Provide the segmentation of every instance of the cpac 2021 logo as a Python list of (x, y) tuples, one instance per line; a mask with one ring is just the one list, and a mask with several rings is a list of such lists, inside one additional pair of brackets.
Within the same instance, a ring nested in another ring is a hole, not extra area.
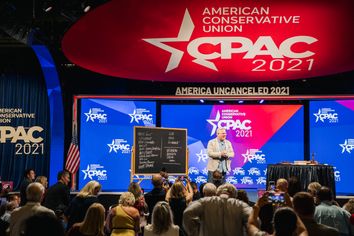
[(104, 166), (102, 166), (99, 164), (88, 164), (86, 170), (82, 170), (82, 171), (84, 174), (84, 179), (85, 181), (88, 177), (91, 181), (92, 180), (95, 178), (97, 178), (97, 180), (107, 180), (107, 170), (104, 169)]
[(266, 163), (265, 154), (263, 154), (261, 150), (257, 149), (247, 149), (246, 153), (242, 154), (241, 154), (244, 158), (244, 163), (248, 162), (251, 163), (254, 159), (257, 163), (258, 164), (262, 164)]
[(153, 116), (150, 112), (150, 111), (144, 108), (136, 108), (138, 109), (134, 109), (133, 113), (128, 115), (131, 117), (130, 123), (131, 123), (135, 122), (139, 124), (141, 120), (144, 124), (148, 123), (149, 124), (153, 124)]
[(242, 130), (250, 130), (253, 128), (249, 125), (251, 124), (251, 120), (247, 119), (242, 120), (240, 119), (232, 120), (234, 119), (220, 119), (221, 117), (220, 113), (218, 110), (215, 119), (207, 119), (207, 122), (212, 125), (211, 137), (213, 135), (214, 135), (218, 127), (219, 128), (224, 128), (227, 130), (237, 130), (235, 129)]
[[(309, 50), (300, 52), (293, 50), (293, 46), (297, 44), (306, 44), (310, 45), (318, 40), (313, 37), (301, 35), (287, 38), (277, 46), (272, 37), (270, 36), (260, 36), (254, 43), (250, 38), (238, 36), (230, 37), (201, 37), (191, 40), (191, 37), (195, 27), (187, 8), (177, 37), (142, 39), (145, 41), (172, 54), (165, 71), (168, 72), (177, 68), (178, 68), (184, 54), (184, 52), (166, 44), (166, 43), (177, 42), (188, 42), (187, 51), (190, 56), (194, 58), (193, 62), (199, 65), (215, 71), (219, 71), (214, 62), (209, 61), (216, 59), (223, 59), (227, 60), (231, 59), (233, 54), (244, 54), (243, 59), (253, 59), (257, 56), (262, 56), (266, 55), (276, 59), (287, 58), (299, 59), (306, 58), (313, 56), (315, 53)], [(214, 52), (206, 53), (199, 50), (203, 45), (220, 45), (220, 52)], [(233, 45), (241, 45), (237, 47)]]
[(99, 108), (91, 108), (88, 113), (84, 113), (86, 116), (86, 122), (90, 122), (88, 121), (95, 122), (97, 119), (99, 123), (107, 123), (107, 114), (104, 113), (104, 110), (103, 110)]
[(345, 139), (344, 143), (343, 144), (339, 144), (339, 145), (342, 149), (342, 153), (341, 151), (342, 155), (345, 151), (346, 152), (350, 154), (351, 154), (351, 152), (354, 148), (354, 139)]
[(109, 148), (109, 153), (113, 152), (112, 151), (116, 153), (121, 152), (122, 154), (126, 154), (130, 153), (131, 149), (130, 143), (129, 145), (127, 141), (128, 140), (122, 139), (114, 139), (113, 138), (112, 143), (107, 144)]
[(43, 130), (43, 128), (39, 126), (26, 127), (22, 126), (15, 127), (9, 126), (0, 126), (0, 143), (6, 143), (8, 139), (12, 143), (16, 143), (21, 140), (25, 142), (26, 143), (39, 143), (43, 141), (43, 139), (40, 135), (40, 134)]
[(320, 122), (324, 123), (326, 119), (327, 121), (328, 119), (329, 123), (338, 123), (338, 113), (336, 113), (334, 109), (328, 108), (319, 108), (318, 112), (313, 114), (316, 118), (315, 122), (318, 123), (316, 122), (322, 121)]

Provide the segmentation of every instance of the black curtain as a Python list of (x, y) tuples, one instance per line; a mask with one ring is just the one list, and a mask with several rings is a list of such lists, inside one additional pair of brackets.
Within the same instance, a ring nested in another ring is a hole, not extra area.
[[(49, 107), (47, 93), (45, 83), (38, 60), (31, 48), (24, 45), (15, 44), (17, 45), (0, 45), (0, 136), (0, 174), (2, 181), (13, 181), (14, 185), (14, 189), (18, 189), (23, 178), (24, 171), (29, 168), (33, 168), (37, 176), (40, 175), (48, 176), (50, 147), (50, 128)], [(6, 138), (4, 135), (14, 131), (18, 134), (17, 138)], [(23, 126), (24, 131), (20, 132)]]

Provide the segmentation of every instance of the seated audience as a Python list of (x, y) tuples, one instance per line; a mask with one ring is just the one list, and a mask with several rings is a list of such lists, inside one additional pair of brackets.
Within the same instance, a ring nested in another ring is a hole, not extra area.
[(317, 197), (320, 203), (318, 206), (316, 206), (314, 217), (317, 223), (323, 224), (335, 228), (339, 231), (340, 235), (350, 235), (351, 228), (350, 227), (350, 213), (344, 210), (333, 203), (333, 198), (331, 190), (327, 187), (321, 187), (317, 194)]
[(51, 213), (43, 212), (44, 213), (39, 213), (28, 218), (25, 223), (25, 231), (23, 235), (26, 236), (64, 236), (65, 234), (64, 229), (59, 219), (52, 214)]
[(144, 229), (144, 235), (147, 236), (178, 236), (179, 234), (179, 227), (173, 224), (173, 215), (171, 210), (167, 202), (161, 201), (156, 204), (153, 210), (152, 215), (152, 224), (147, 225)]
[(106, 220), (106, 228), (108, 232), (109, 232), (111, 236), (135, 236), (139, 232), (140, 228), (140, 215), (138, 210), (134, 206), (135, 202), (135, 198), (133, 194), (129, 192), (124, 192), (120, 197), (119, 201), (119, 205), (115, 207), (110, 210)]
[(294, 209), (297, 213), (304, 224), (308, 232), (309, 236), (321, 236), (319, 235), (328, 236), (335, 236), (339, 235), (339, 233), (337, 229), (322, 224), (318, 224), (315, 220), (314, 217), (315, 209), (315, 205), (314, 200), (311, 194), (306, 192), (299, 192), (294, 195), (293, 201)]
[[(163, 185), (162, 178), (163, 177), (159, 174), (156, 174), (152, 176), (152, 182), (153, 188), (150, 192), (146, 193), (144, 197), (149, 209), (149, 212), (151, 213), (156, 203), (160, 201), (164, 201), (166, 197), (166, 192), (162, 185)], [(151, 214), (148, 215), (148, 223), (151, 223)]]
[(55, 215), (53, 211), (45, 207), (41, 206), (40, 202), (41, 202), (44, 192), (44, 188), (42, 184), (38, 183), (32, 183), (28, 185), (26, 192), (27, 202), (24, 206), (17, 208), (12, 212), (10, 220), (10, 227), (9, 225), (10, 232), (10, 236), (19, 236), (24, 231), (25, 225), (25, 221), (30, 217), (34, 215), (42, 212), (51, 214)]
[(105, 236), (104, 230), (105, 214), (105, 210), (103, 206), (99, 203), (92, 203), (86, 212), (85, 216), (82, 222), (78, 223), (75, 223), (70, 229), (67, 234), (67, 236)]
[(252, 208), (242, 201), (236, 199), (236, 188), (230, 184), (224, 184), (217, 189), (221, 196), (205, 197), (200, 199), (200, 200), (192, 202), (185, 210), (183, 216), (183, 225), (187, 235), (220, 236), (242, 235), (246, 226), (247, 220)]
[(69, 206), (65, 212), (65, 216), (68, 222), (67, 227), (67, 229), (69, 229), (76, 223), (81, 222), (83, 221), (87, 211), (90, 206), (94, 203), (100, 202), (99, 201), (97, 196), (101, 189), (101, 185), (99, 182), (95, 181), (89, 181), (73, 199), (70, 203)]

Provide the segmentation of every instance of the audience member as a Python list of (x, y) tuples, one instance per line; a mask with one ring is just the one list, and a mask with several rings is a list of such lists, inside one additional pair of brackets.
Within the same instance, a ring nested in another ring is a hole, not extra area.
[(65, 234), (64, 229), (61, 223), (57, 217), (51, 213), (46, 212), (42, 212), (32, 216), (27, 219), (25, 223), (25, 231), (23, 235), (26, 236), (64, 236)]
[(317, 194), (317, 197), (320, 203), (316, 208), (315, 211), (314, 217), (317, 223), (323, 224), (335, 228), (339, 231), (340, 235), (350, 235), (351, 228), (350, 227), (350, 213), (344, 210), (333, 203), (333, 198), (331, 190), (327, 187), (321, 187)]
[(13, 201), (9, 202), (8, 201), (5, 205), (5, 212), (1, 215), (0, 219), (8, 223), (10, 223), (10, 218), (13, 211), (14, 210), (18, 207), (17, 203)]
[(212, 183), (217, 187), (218, 187), (224, 183), (224, 179), (222, 173), (219, 171), (217, 170), (213, 172), (212, 177)]
[(288, 180), (288, 191), (287, 191), (291, 198), (292, 197), (296, 194), (296, 193), (301, 191), (302, 190), (300, 181), (299, 180), (296, 176), (291, 176)]
[(334, 236), (339, 235), (339, 233), (337, 229), (322, 224), (318, 224), (315, 220), (314, 217), (315, 209), (315, 205), (313, 197), (310, 193), (304, 192), (299, 192), (294, 195), (293, 201), (294, 209), (297, 213), (303, 222), (308, 232), (309, 236), (318, 236), (322, 235), (329, 236)]
[(196, 183), (197, 182), (190, 182), (191, 186), (193, 190), (193, 197), (192, 201), (193, 201), (197, 200), (201, 198), (201, 195), (199, 191), (198, 192), (198, 187)]
[(68, 223), (67, 226), (67, 230), (71, 228), (75, 223), (81, 222), (83, 221), (87, 211), (90, 206), (94, 203), (100, 202), (99, 201), (97, 197), (97, 196), (101, 189), (101, 185), (99, 182), (95, 181), (89, 181), (74, 198), (73, 198), (64, 214), (67, 219)]
[(320, 189), (321, 189), (322, 185), (320, 183), (316, 182), (312, 182), (308, 185), (307, 190), (307, 191), (313, 196), (314, 200), (316, 206), (319, 205), (318, 199), (317, 198), (317, 194)]
[(349, 199), (347, 203), (344, 204), (343, 209), (347, 211), (351, 214), (354, 214), (354, 199)]
[(232, 185), (226, 185), (222, 189), (221, 196), (205, 197), (191, 203), (184, 212), (183, 217), (183, 226), (188, 235), (214, 236), (217, 235), (224, 236), (239, 235), (243, 235), (243, 232), (246, 226), (247, 220), (252, 208), (245, 203), (235, 198), (236, 196), (236, 188)]
[(140, 228), (140, 224), (139, 219), (140, 218), (139, 211), (133, 207), (135, 203), (135, 198), (133, 194), (129, 192), (124, 192), (120, 197), (119, 201), (119, 205), (115, 207), (110, 210), (106, 220), (106, 228), (108, 232), (109, 232), (111, 236), (135, 236), (135, 234), (139, 232)]
[(182, 223), (183, 213), (186, 208), (193, 198), (193, 191), (190, 184), (189, 180), (187, 177), (187, 182), (185, 187), (183, 184), (180, 180), (178, 180), (173, 184), (169, 190), (166, 195), (166, 200), (169, 204), (172, 210), (173, 214), (174, 225), (178, 225), (183, 231)]
[(237, 196), (237, 190), (235, 186), (231, 184), (227, 183), (225, 183), (217, 188), (216, 195), (221, 197), (224, 198), (236, 198)]
[(255, 203), (249, 200), (247, 193), (245, 190), (238, 190), (237, 192), (237, 196), (236, 198), (240, 200), (241, 200), (246, 203), (250, 206), (253, 206)]
[(57, 178), (58, 182), (50, 187), (47, 191), (46, 196), (44, 202), (44, 206), (53, 210), (56, 212), (57, 216), (62, 217), (65, 211), (69, 204), (70, 200), (70, 190), (68, 186), (70, 179), (70, 174), (68, 171), (64, 170), (58, 173)]
[(26, 192), (27, 186), (34, 181), (35, 177), (35, 173), (34, 169), (30, 168), (31, 169), (26, 169), (24, 174), (24, 178), (20, 186), (20, 195), (21, 199), (20, 206), (22, 206), (26, 204), (27, 203)]
[(144, 196), (141, 188), (138, 182), (133, 182), (129, 184), (128, 191), (132, 193), (134, 193), (133, 194), (135, 198), (135, 202), (134, 207), (139, 211), (140, 219), (140, 227), (143, 228), (147, 223), (146, 215), (147, 217), (149, 214), (149, 209), (147, 204), (146, 204)]
[(30, 183), (27, 188), (26, 193), (27, 198), (28, 202), (24, 206), (17, 208), (12, 212), (10, 220), (10, 236), (19, 236), (24, 230), (25, 225), (25, 221), (30, 217), (38, 213), (44, 212), (55, 215), (53, 211), (47, 208), (40, 205), (44, 192), (44, 186), (39, 183)]
[[(270, 235), (278, 236), (286, 236), (295, 235), (304, 236), (308, 236), (308, 233), (304, 225), (301, 220), (291, 208), (287, 207), (280, 207), (275, 211), (273, 220), (274, 232)], [(264, 194), (261, 198), (259, 198), (257, 202), (253, 208), (253, 210), (248, 220), (248, 236), (265, 236), (270, 234), (264, 231), (260, 230), (258, 219), (260, 208), (268, 204), (269, 204), (268, 195)]]
[(207, 182), (203, 182), (205, 183), (201, 183), (199, 186), (199, 190), (200, 196), (202, 199), (204, 197), (203, 193), (203, 189)]
[(99, 203), (93, 203), (88, 209), (82, 222), (78, 223), (75, 223), (70, 229), (67, 234), (67, 236), (103, 236), (105, 235), (104, 230), (105, 214), (105, 210), (103, 206)]
[(216, 192), (217, 190), (216, 186), (212, 183), (206, 183), (203, 188), (202, 190), (204, 198), (205, 197), (207, 197), (216, 196)]
[(276, 185), (276, 191), (282, 192), (286, 193), (284, 192), (288, 192), (288, 181), (286, 179), (282, 178), (281, 178), (277, 180)]
[(20, 206), (21, 199), (19, 195), (20, 194), (16, 194), (17, 193), (13, 194), (9, 194), (8, 197), (8, 202), (15, 202), (18, 208), (19, 205)]
[[(149, 192), (145, 194), (145, 200), (148, 206), (149, 210), (150, 213), (152, 212), (154, 207), (156, 203), (160, 201), (164, 201), (166, 197), (166, 192), (164, 188), (162, 187), (163, 183), (162, 181), (162, 177), (160, 174), (156, 174), (152, 176), (152, 181), (153, 189)], [(151, 223), (151, 214), (148, 215), (148, 223)]]
[(37, 182), (41, 183), (44, 187), (46, 190), (48, 187), (48, 180), (46, 176), (37, 176), (37, 179), (36, 177), (35, 182)]
[(144, 230), (144, 235), (147, 236), (178, 236), (179, 234), (179, 228), (178, 226), (173, 224), (173, 215), (171, 210), (167, 202), (161, 201), (160, 200), (155, 206), (152, 213), (152, 224), (147, 225)]

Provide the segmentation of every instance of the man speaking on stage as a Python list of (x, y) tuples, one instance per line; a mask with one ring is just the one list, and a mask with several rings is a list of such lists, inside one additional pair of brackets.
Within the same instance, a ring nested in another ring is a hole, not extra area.
[(230, 158), (234, 158), (234, 153), (231, 142), (227, 140), (226, 139), (226, 132), (225, 128), (218, 128), (217, 131), (217, 136), (216, 138), (209, 141), (208, 144), (207, 148), (208, 154), (209, 157), (207, 166), (208, 174), (208, 182), (212, 182), (213, 178), (213, 172), (217, 170), (221, 173), (222, 173), (224, 183), (225, 179), (226, 172), (231, 170), (231, 162)]

